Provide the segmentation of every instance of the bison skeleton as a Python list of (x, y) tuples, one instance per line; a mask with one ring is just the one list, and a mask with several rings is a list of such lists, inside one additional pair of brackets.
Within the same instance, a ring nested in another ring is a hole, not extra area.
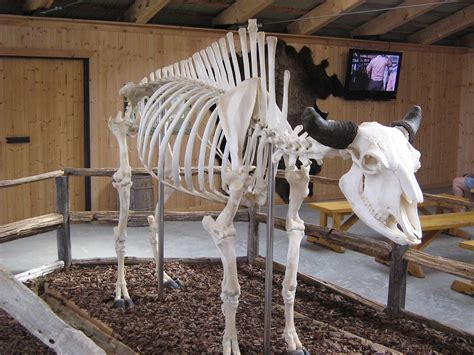
[[(114, 228), (118, 261), (118, 276), (115, 292), (115, 305), (133, 304), (126, 286), (124, 264), (126, 231), (130, 200), (131, 172), (128, 155), (127, 135), (137, 134), (138, 155), (146, 170), (165, 185), (164, 196), (165, 202), (175, 189), (202, 198), (225, 203), (225, 207), (215, 220), (208, 215), (202, 222), (220, 252), (224, 271), (221, 296), (225, 325), (223, 340), (223, 354), (240, 354), (235, 321), (240, 293), (236, 265), (234, 216), (240, 204), (266, 204), (266, 188), (270, 177), (266, 168), (269, 159), (276, 163), (283, 157), (285, 164), (285, 178), (291, 186), (286, 224), (289, 240), (287, 264), (282, 291), (285, 308), (285, 322), (284, 337), (290, 351), (303, 349), (295, 328), (293, 309), (296, 289), (300, 242), (304, 236), (304, 223), (298, 213), (308, 190), (310, 160), (315, 159), (320, 165), (325, 157), (340, 156), (353, 159), (352, 169), (341, 179), (341, 189), (359, 217), (383, 235), (401, 244), (418, 244), (422, 233), (415, 207), (423, 198), (414, 174), (419, 167), (419, 153), (409, 144), (419, 126), (422, 111), (415, 106), (404, 120), (395, 123), (395, 127), (386, 127), (374, 122), (364, 123), (359, 126), (351, 122), (326, 121), (312, 108), (306, 108), (302, 118), (303, 125), (292, 128), (287, 120), (289, 72), (284, 73), (282, 104), (277, 107), (275, 91), (275, 51), (277, 39), (257, 31), (256, 21), (251, 20), (247, 29), (239, 29), (240, 47), (243, 60), (242, 78), (232, 33), (186, 59), (152, 73), (138, 85), (128, 83), (119, 93), (129, 101), (126, 111), (109, 120), (109, 125), (118, 142), (120, 155), (120, 167), (113, 177), (113, 185), (119, 192), (120, 213), (118, 226)], [(155, 216), (149, 217), (151, 243), (158, 266), (158, 207)], [(164, 282), (173, 285), (174, 281), (165, 273)], [(221, 167), (215, 167), (215, 156), (220, 157)], [(275, 148), (271, 153), (268, 142)]]

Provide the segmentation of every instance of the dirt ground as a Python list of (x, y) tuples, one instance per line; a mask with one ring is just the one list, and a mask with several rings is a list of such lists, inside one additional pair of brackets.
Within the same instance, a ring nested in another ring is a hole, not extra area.
[[(127, 266), (128, 289), (136, 306), (124, 310), (112, 308), (116, 266), (73, 267), (66, 271), (48, 275), (45, 280), (49, 288), (59, 291), (62, 295), (110, 326), (120, 335), (123, 342), (141, 354), (181, 353), (219, 353), (221, 349), (221, 339), (224, 329), (224, 318), (221, 311), (220, 288), (222, 269), (221, 264), (191, 264), (172, 262), (165, 265), (165, 271), (183, 281), (184, 287), (178, 290), (167, 290), (164, 302), (158, 301), (154, 268), (152, 263)], [(435, 353), (474, 354), (474, 341), (435, 330), (424, 324), (404, 319), (391, 320), (386, 314), (342, 296), (322, 286), (309, 285), (299, 281), (295, 306), (297, 331), (304, 346), (312, 353), (380, 353), (380, 349), (363, 338), (404, 353)], [(243, 354), (262, 353), (263, 346), (264, 269), (240, 263), (239, 268), (239, 280), (241, 287), (241, 295), (237, 317), (240, 347)], [(0, 354), (48, 353), (47, 349), (4, 313), (0, 313)], [(272, 346), (275, 353), (283, 353), (287, 347), (282, 337), (284, 323), (281, 290), (282, 274), (276, 272), (274, 277), (272, 339)]]

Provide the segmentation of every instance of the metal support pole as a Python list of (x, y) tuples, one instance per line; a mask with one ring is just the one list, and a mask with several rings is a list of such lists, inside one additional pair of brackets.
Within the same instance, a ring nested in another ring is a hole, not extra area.
[[(157, 270), (158, 286), (158, 298), (161, 302), (164, 297), (164, 259), (164, 185), (162, 181), (159, 181), (158, 186), (158, 213), (157, 217), (155, 211), (155, 216), (158, 220), (158, 266)], [(160, 131), (159, 140), (159, 146), (163, 137)], [(158, 164), (164, 164), (164, 162), (158, 162)]]
[(158, 235), (158, 276), (157, 274), (158, 280), (158, 296), (159, 300), (163, 300), (164, 290), (164, 285), (163, 281), (164, 275), (164, 264), (163, 266), (164, 258), (164, 185), (160, 180), (158, 187), (159, 192), (158, 209), (158, 228), (159, 226)]
[(56, 211), (61, 214), (62, 214), (64, 219), (62, 227), (57, 230), (57, 239), (58, 259), (64, 261), (64, 265), (66, 268), (70, 266), (72, 261), (71, 250), (70, 230), (69, 217), (69, 176), (60, 176), (55, 178), (56, 188)]
[(266, 259), (265, 282), (265, 299), (264, 322), (264, 354), (271, 354), (271, 322), (272, 300), (272, 288), (273, 266), (273, 245), (274, 223), (274, 197), (275, 167), (272, 161), (273, 150), (273, 146), (269, 143), (268, 179), (267, 201), (268, 209), (267, 213), (266, 246)]

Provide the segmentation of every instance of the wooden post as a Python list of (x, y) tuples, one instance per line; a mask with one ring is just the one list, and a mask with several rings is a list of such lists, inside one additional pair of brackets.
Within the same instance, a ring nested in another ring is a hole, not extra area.
[(256, 218), (256, 214), (259, 209), (259, 205), (254, 204), (249, 207), (248, 211), (249, 215), (248, 229), (247, 252), (248, 263), (253, 264), (255, 260), (259, 253), (259, 223)]
[(61, 176), (55, 178), (56, 186), (56, 211), (63, 215), (64, 219), (62, 227), (57, 230), (57, 237), (58, 259), (63, 261), (66, 268), (70, 266), (72, 261), (71, 250), (70, 230), (69, 219), (69, 176)]
[(391, 263), (389, 281), (389, 286), (387, 304), (387, 313), (392, 317), (396, 317), (400, 315), (401, 311), (405, 306), (406, 292), (407, 270), (408, 262), (403, 259), (403, 254), (410, 248), (406, 245), (400, 245), (392, 242)]
[(32, 334), (49, 347), (59, 354), (90, 354), (105, 355), (106, 353), (81, 331), (73, 328), (58, 317), (45, 302), (19, 281), (16, 280), (14, 275), (0, 267), (0, 309), (3, 309), (14, 318)]

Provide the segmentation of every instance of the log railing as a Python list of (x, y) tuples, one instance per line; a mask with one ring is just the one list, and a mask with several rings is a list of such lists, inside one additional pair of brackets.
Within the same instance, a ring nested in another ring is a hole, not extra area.
[[(4, 188), (54, 178), (56, 183), (56, 213), (36, 217), (0, 226), (0, 243), (6, 242), (57, 229), (58, 258), (67, 267), (71, 265), (71, 245), (69, 229), (69, 222), (75, 222), (80, 223), (96, 221), (114, 223), (118, 220), (118, 211), (69, 211), (69, 196), (68, 189), (70, 176), (98, 176), (111, 177), (117, 169), (111, 168), (65, 168), (64, 171), (60, 170), (34, 176), (11, 180), (0, 181), (0, 188)], [(387, 311), (393, 315), (403, 313), (406, 285), (406, 265), (408, 261), (467, 279), (474, 280), (474, 266), (469, 264), (431, 255), (412, 249), (408, 249), (384, 242), (353, 234), (310, 224), (306, 224), (306, 235), (320, 237), (330, 242), (360, 253), (389, 261), (391, 265)], [(258, 235), (258, 223), (266, 223), (266, 215), (258, 212), (254, 207), (247, 210), (239, 210), (234, 220), (249, 222), (247, 260), (253, 262), (259, 254)], [(217, 215), (217, 212), (166, 212), (165, 221), (199, 221), (206, 215)], [(474, 207), (474, 202), (455, 200), (442, 196), (425, 194), (425, 198), (435, 200), (442, 205), (460, 205), (469, 209)], [(145, 221), (147, 216), (154, 211), (130, 211), (129, 220)], [(311, 181), (329, 184), (338, 184), (336, 179), (312, 176)], [(281, 218), (274, 218), (274, 224), (277, 229), (285, 229), (285, 220)], [(147, 175), (146, 170), (133, 168), (132, 175)], [(284, 171), (277, 171), (277, 177), (284, 177)], [(220, 166), (213, 168), (220, 171)], [(193, 168), (194, 175), (198, 169)]]
[(38, 234), (57, 229), (63, 224), (63, 215), (55, 213), (45, 215), (31, 218), (7, 224), (0, 226), (0, 243), (11, 241), (22, 238)]
[(60, 170), (50, 172), (33, 176), (25, 177), (17, 179), (11, 180), (6, 180), (0, 181), (0, 188), (5, 187), (10, 187), (38, 181), (46, 180), (49, 179), (64, 175), (64, 171)]

